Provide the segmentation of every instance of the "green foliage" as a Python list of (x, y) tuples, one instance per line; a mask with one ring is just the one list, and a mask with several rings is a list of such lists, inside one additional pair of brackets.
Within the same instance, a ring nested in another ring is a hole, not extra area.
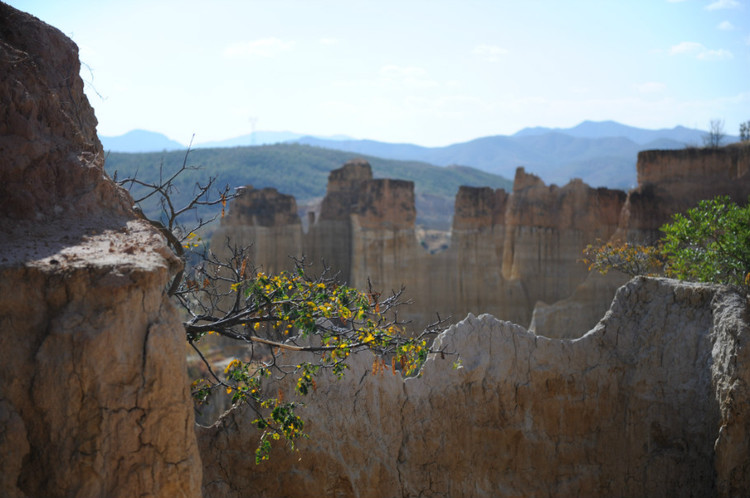
[[(197, 402), (205, 402), (211, 390), (221, 388), (230, 396), (233, 404), (245, 403), (256, 413), (253, 424), (263, 431), (256, 453), (256, 462), (268, 459), (273, 441), (285, 440), (293, 450), (297, 439), (304, 436), (304, 422), (295, 411), (302, 403), (285, 400), (283, 391), (269, 388), (269, 377), (291, 377), (295, 380), (294, 395), (305, 396), (317, 389), (316, 377), (327, 370), (337, 377), (344, 376), (350, 355), (366, 350), (375, 353), (377, 365), (384, 364), (386, 355), (392, 359), (392, 370), (395, 375), (397, 364), (404, 375), (414, 374), (430, 352), (426, 337), (437, 332), (438, 322), (417, 336), (407, 336), (398, 322), (388, 318), (388, 312), (399, 304), (399, 293), (382, 300), (379, 293), (359, 291), (321, 276), (310, 278), (300, 263), (295, 272), (270, 275), (252, 269), (246, 257), (236, 257), (228, 261), (220, 272), (204, 267), (193, 269), (176, 295), (181, 303), (194, 303), (190, 309), (192, 317), (184, 323), (189, 343), (199, 352), (197, 345), (204, 337), (217, 334), (242, 341), (250, 345), (251, 357), (232, 359), (225, 368), (223, 378), (215, 374), (206, 360), (211, 376), (194, 382), (192, 392)], [(229, 286), (233, 304), (231, 309), (222, 309), (216, 298), (228, 294), (217, 289), (215, 275), (221, 275), (221, 281)], [(271, 327), (285, 339), (278, 341), (268, 339), (263, 333), (264, 324)], [(266, 355), (256, 355), (252, 344), (270, 347)]]
[(741, 288), (747, 293), (750, 289), (750, 204), (742, 207), (732, 202), (728, 196), (720, 196), (710, 200), (700, 201), (698, 205), (685, 213), (675, 215), (672, 222), (664, 225), (661, 229), (663, 236), (657, 246), (622, 244), (611, 242), (589, 245), (584, 251), (583, 262), (588, 263), (590, 269), (606, 274), (610, 270), (617, 270), (629, 275), (656, 275), (662, 273), (667, 276), (678, 279), (731, 285)]
[(750, 277), (750, 206), (741, 207), (734, 203), (726, 196), (721, 196), (711, 200), (701, 201), (696, 208), (688, 210), (684, 215), (680, 214), (674, 216), (673, 222), (662, 227), (664, 245), (663, 250), (666, 260), (665, 272), (669, 276), (681, 279), (735, 285), (747, 289)]

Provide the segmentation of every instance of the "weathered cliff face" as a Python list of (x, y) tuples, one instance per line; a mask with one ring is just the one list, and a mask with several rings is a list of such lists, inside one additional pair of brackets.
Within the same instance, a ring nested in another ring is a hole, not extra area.
[(351, 269), (350, 283), (355, 287), (364, 289), (368, 288), (368, 277), (375, 289), (382, 289), (388, 292), (393, 289), (399, 289), (404, 283), (405, 274), (410, 280), (415, 281), (413, 263), (420, 249), (415, 234), (415, 224), (416, 214), (413, 182), (400, 180), (384, 179), (374, 179), (361, 184), (357, 195), (358, 201), (355, 212), (351, 215), (350, 224), (352, 232)]
[(570, 296), (550, 304), (539, 301), (534, 307), (529, 330), (536, 334), (552, 338), (577, 338), (584, 332), (591, 329), (605, 314), (617, 289), (628, 281), (629, 277), (616, 271), (612, 271), (605, 275), (595, 272), (590, 272), (582, 283), (577, 286)]
[(269, 273), (277, 273), (288, 269), (293, 265), (290, 256), (301, 256), (299, 248), (302, 244), (302, 235), (301, 221), (297, 213), (296, 201), (293, 196), (283, 194), (272, 188), (255, 189), (250, 185), (241, 190), (239, 196), (232, 201), (230, 210), (221, 221), (221, 225), (214, 233), (212, 239), (212, 251), (222, 258), (228, 258), (236, 247), (249, 247), (248, 253), (252, 261), (261, 266), (263, 271)]
[(403, 380), (397, 375), (371, 372), (372, 358), (358, 358), (343, 381), (320, 381), (317, 391), (305, 400), (311, 438), (302, 442), (298, 454), (279, 448), (269, 462), (257, 467), (247, 461), (248, 449), (256, 444), (260, 433), (248, 422), (253, 418), (241, 410), (230, 411), (215, 427), (198, 430), (203, 459), (205, 496), (742, 496), (750, 493), (748, 434), (750, 427), (750, 350), (741, 346), (748, 340), (747, 298), (720, 288), (659, 279), (636, 279), (620, 289), (606, 317), (591, 331), (575, 341), (540, 338), (521, 327), (489, 316), (469, 317), (437, 338), (437, 345), (460, 354), (464, 368), (453, 370), (454, 356), (428, 358), (420, 377)]
[[(0, 155), (2, 162), (0, 177), (3, 193), (0, 199), (0, 212), (14, 219), (40, 220), (46, 216), (73, 213), (78, 216), (93, 214), (105, 208), (110, 213), (122, 213), (123, 206), (111, 182), (101, 182), (101, 150), (96, 134), (96, 118), (83, 92), (83, 83), (79, 76), (80, 67), (76, 46), (57, 31), (29, 16), (3, 4), (0, 22), (0, 62), (3, 72), (0, 114)], [(76, 165), (80, 171), (77, 175), (68, 175), (69, 165)]]
[(130, 197), (110, 181), (104, 173), (102, 148), (96, 136), (96, 119), (82, 91), (76, 47), (64, 34), (0, 2), (0, 201), (0, 353), (0, 467), (0, 494), (4, 496), (197, 496), (200, 491), (200, 461), (193, 432), (193, 420), (186, 376), (184, 340), (176, 313), (164, 296), (164, 285), (179, 263), (156, 232), (132, 214)]
[[(640, 152), (638, 158), (638, 187), (630, 191), (620, 215), (619, 225), (614, 238), (619, 240), (640, 243), (653, 243), (661, 237), (660, 227), (671, 220), (674, 214), (683, 212), (697, 205), (700, 200), (713, 198), (718, 195), (727, 195), (735, 201), (744, 204), (750, 194), (750, 146), (739, 144), (719, 148)], [(606, 278), (592, 272), (569, 297), (549, 305), (540, 302), (535, 308), (531, 329), (542, 335), (558, 337), (572, 337), (583, 323), (592, 323), (607, 307), (617, 287), (625, 281), (624, 275), (610, 274)], [(560, 327), (567, 322), (568, 327)]]
[[(257, 252), (255, 263), (265, 269), (278, 270), (288, 268), (279, 258), (304, 255), (313, 263), (324, 261), (352, 286), (366, 289), (371, 281), (374, 288), (387, 293), (405, 286), (407, 295), (415, 304), (401, 310), (402, 317), (413, 321), (415, 329), (422, 327), (435, 320), (437, 313), (459, 317), (468, 314), (486, 312), (520, 323), (529, 323), (535, 303), (539, 301), (554, 302), (568, 297), (585, 278), (588, 270), (579, 261), (583, 247), (598, 238), (607, 239), (615, 232), (625, 196), (624, 192), (591, 188), (576, 180), (563, 187), (547, 186), (538, 178), (518, 169), (513, 194), (487, 188), (462, 187), (457, 196), (450, 248), (443, 252), (430, 255), (419, 246), (416, 233), (413, 183), (404, 181), (373, 178), (368, 163), (358, 159), (331, 173), (320, 216), (303, 237), (296, 223), (285, 221), (263, 231), (231, 214), (211, 242), (214, 250), (228, 238), (262, 246), (272, 244), (267, 251)], [(233, 203), (229, 211), (246, 209)], [(599, 316), (590, 319), (590, 327)]]
[(293, 225), (301, 223), (297, 213), (297, 204), (293, 196), (282, 194), (273, 188), (254, 189), (251, 185), (241, 189), (232, 203), (233, 209), (221, 220), (221, 224), (247, 225), (269, 227), (284, 225)]
[[(505, 279), (521, 281), (529, 296), (532, 307), (537, 301), (554, 302), (570, 295), (585, 278), (588, 272), (586, 266), (580, 263), (581, 255), (586, 245), (598, 239), (608, 240), (618, 228), (618, 219), (626, 197), (625, 192), (603, 188), (593, 189), (579, 180), (574, 180), (562, 187), (544, 185), (538, 178), (518, 168), (513, 192), (505, 216), (506, 231), (502, 271)], [(518, 323), (528, 323), (531, 315), (526, 315)]]
[(298, 255), (304, 254), (310, 263), (314, 265), (314, 271), (319, 271), (322, 267), (323, 262), (338, 272), (341, 280), (348, 283), (352, 283), (352, 229), (350, 218), (357, 208), (359, 193), (363, 183), (373, 180), (370, 164), (365, 161), (356, 159), (348, 162), (339, 169), (332, 171), (329, 175), (326, 195), (322, 201), (319, 219), (311, 225), (301, 247), (298, 248)]
[(745, 203), (750, 192), (750, 147), (738, 144), (727, 147), (699, 149), (695, 148), (673, 151), (644, 151), (639, 153), (637, 165), (638, 187), (629, 193), (628, 200), (622, 214), (620, 223), (624, 238), (651, 241), (659, 237), (658, 228), (670, 221), (672, 216), (695, 206), (699, 200), (709, 199), (719, 195), (728, 195), (736, 202)]
[[(503, 302), (509, 303), (509, 307), (528, 308), (528, 300), (526, 294), (518, 285), (516, 289), (510, 289), (508, 283), (501, 275), (504, 242), (506, 233), (505, 214), (510, 195), (501, 189), (495, 190), (488, 188), (461, 187), (456, 197), (451, 237), (451, 246), (446, 253), (447, 263), (436, 262), (432, 271), (440, 273), (440, 267), (451, 269), (451, 286), (439, 286), (442, 292), (450, 295), (438, 300), (457, 317), (465, 316), (468, 312), (480, 313), (480, 310), (499, 316), (503, 313)], [(455, 304), (450, 304), (451, 296)]]

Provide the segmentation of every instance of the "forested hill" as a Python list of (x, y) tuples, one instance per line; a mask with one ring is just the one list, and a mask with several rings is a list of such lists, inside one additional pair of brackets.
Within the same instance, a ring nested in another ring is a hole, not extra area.
[[(251, 147), (196, 149), (189, 152), (188, 164), (200, 168), (186, 171), (176, 183), (178, 188), (174, 195), (178, 201), (187, 201), (193, 192), (196, 182), (205, 183), (209, 177), (216, 177), (218, 186), (228, 185), (235, 187), (252, 185), (256, 188), (273, 187), (296, 198), (299, 204), (311, 202), (325, 195), (328, 175), (331, 170), (338, 168), (347, 161), (356, 157), (363, 157), (370, 162), (375, 177), (414, 180), (417, 197), (418, 224), (444, 228), (451, 214), (456, 191), (462, 185), (512, 189), (512, 181), (503, 177), (468, 167), (451, 166), (441, 167), (421, 162), (392, 160), (300, 144), (277, 144)], [(165, 177), (180, 168), (185, 158), (185, 150), (153, 153), (109, 153), (104, 167), (111, 176), (116, 172), (119, 179), (137, 175), (140, 180), (151, 182), (158, 180), (161, 168)], [(145, 211), (153, 215), (157, 206), (144, 206)], [(205, 210), (201, 215), (205, 217), (211, 213)]]

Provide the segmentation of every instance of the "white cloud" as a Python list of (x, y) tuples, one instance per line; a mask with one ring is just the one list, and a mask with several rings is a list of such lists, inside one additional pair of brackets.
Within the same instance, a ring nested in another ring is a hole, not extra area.
[(735, 26), (730, 22), (726, 20), (722, 22), (716, 27), (720, 30), (726, 31), (730, 31), (735, 29)]
[(438, 86), (438, 83), (429, 78), (427, 71), (420, 67), (408, 66), (387, 65), (382, 67), (380, 70), (381, 81), (385, 83), (396, 83), (411, 87), (422, 88), (433, 87)]
[(635, 85), (635, 88), (641, 93), (658, 93), (664, 91), (666, 88), (666, 84), (659, 82), (645, 82), (641, 84)]
[(392, 65), (382, 66), (380, 70), (381, 76), (388, 78), (403, 78), (408, 77), (413, 78), (426, 76), (427, 72), (422, 68), (410, 66), (408, 67)]
[(703, 60), (719, 60), (732, 59), (733, 55), (730, 51), (723, 49), (716, 50), (705, 50), (697, 54), (697, 58)]
[(478, 55), (487, 59), (488, 61), (495, 62), (499, 60), (501, 56), (507, 54), (508, 50), (499, 46), (482, 44), (475, 47), (472, 51), (473, 54)]
[(693, 56), (701, 60), (716, 60), (729, 59), (733, 58), (733, 54), (727, 50), (723, 49), (712, 50), (697, 42), (682, 42), (677, 45), (671, 47), (669, 51), (670, 55), (686, 55)]
[(708, 10), (716, 10), (723, 9), (738, 8), (741, 4), (736, 0), (717, 0), (705, 7)]
[(701, 50), (706, 48), (702, 44), (695, 42), (682, 42), (677, 45), (671, 47), (670, 52), (671, 55), (681, 54), (685, 54), (694, 53)]
[(328, 46), (335, 45), (340, 43), (340, 40), (336, 38), (323, 38), (319, 40), (320, 44)]
[(229, 45), (225, 48), (223, 53), (225, 57), (231, 58), (254, 57), (273, 57), (283, 52), (290, 50), (294, 45), (294, 41), (284, 41), (277, 38), (267, 38), (257, 40), (242, 42), (237, 42)]

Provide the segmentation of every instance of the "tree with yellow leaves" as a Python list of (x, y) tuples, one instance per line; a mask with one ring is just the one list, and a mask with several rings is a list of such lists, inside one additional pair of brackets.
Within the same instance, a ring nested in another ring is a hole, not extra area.
[[(175, 179), (187, 169), (188, 149), (181, 170), (152, 185), (132, 178), (121, 181), (121, 185), (135, 186), (141, 194), (136, 199), (136, 211), (164, 234), (170, 247), (187, 266), (173, 277), (167, 292), (185, 312), (184, 326), (188, 342), (204, 363), (209, 375), (194, 382), (191, 389), (198, 402), (206, 401), (210, 393), (220, 391), (231, 397), (233, 403), (245, 403), (256, 413), (254, 423), (262, 432), (256, 454), (258, 464), (269, 457), (272, 442), (283, 439), (294, 449), (296, 440), (304, 435), (304, 421), (297, 413), (300, 402), (285, 399), (280, 392), (268, 392), (264, 381), (269, 377), (294, 376), (296, 394), (303, 396), (316, 388), (315, 377), (325, 370), (341, 377), (345, 373), (349, 356), (365, 350), (373, 352), (383, 365), (389, 357), (394, 373), (397, 368), (405, 375), (413, 375), (430, 352), (430, 338), (441, 330), (444, 322), (438, 316), (436, 322), (416, 335), (407, 335), (395, 312), (401, 303), (402, 288), (384, 299), (370, 287), (367, 291), (360, 291), (339, 283), (325, 271), (320, 275), (308, 275), (304, 261), (296, 261), (293, 271), (270, 276), (254, 266), (249, 257), (249, 248), (230, 246), (229, 257), (221, 258), (203, 245), (195, 231), (213, 220), (196, 220), (192, 229), (187, 229), (181, 221), (198, 206), (221, 205), (223, 214), (227, 203), (232, 197), (228, 186), (214, 192), (214, 178), (203, 185), (196, 185), (194, 198), (185, 206), (176, 207), (171, 199)], [(234, 358), (222, 372), (203, 355), (197, 344), (208, 335), (217, 335), (235, 340), (247, 347), (244, 359)], [(150, 220), (138, 206), (149, 199), (159, 199), (162, 212), (160, 220)], [(310, 360), (300, 363), (286, 364), (284, 352), (305, 353)]]

